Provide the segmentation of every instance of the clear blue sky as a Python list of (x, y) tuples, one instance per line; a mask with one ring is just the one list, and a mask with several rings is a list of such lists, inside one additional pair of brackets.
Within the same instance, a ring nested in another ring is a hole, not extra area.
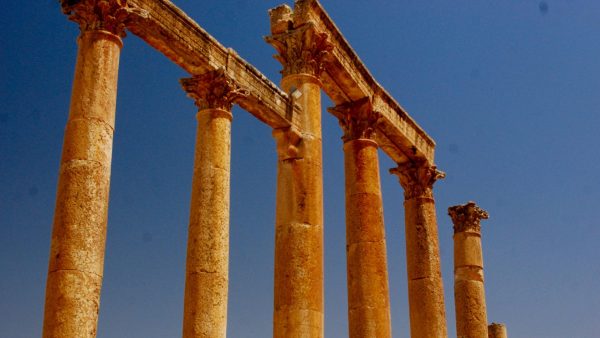
[[(595, 338), (600, 336), (600, 230), (598, 219), (600, 196), (600, 140), (600, 2), (594, 0), (500, 1), (358, 1), (322, 0), (324, 6), (376, 78), (437, 142), (437, 164), (448, 176), (435, 186), (449, 333), (455, 337), (453, 295), (451, 222), (445, 211), (448, 206), (474, 200), (491, 214), (482, 227), (489, 321), (506, 322), (511, 338)], [(185, 73), (131, 34), (124, 41), (120, 71), (105, 271), (98, 336), (104, 338), (159, 338), (180, 336), (183, 304), (184, 269), (195, 130), (195, 108), (177, 83)], [(0, 338), (39, 337), (41, 332), (45, 283), (58, 168), (75, 61), (78, 27), (63, 16), (56, 1), (6, 2), (0, 15), (0, 233)], [(271, 337), (271, 327), (276, 154), (270, 129), (236, 107), (233, 122), (229, 337)], [(343, 163), (341, 132), (334, 118), (324, 112), (326, 335), (332, 338), (347, 336), (345, 269)], [(180, 1), (174, 2), (225, 45), (234, 49), (276, 83), (280, 66), (271, 56), (275, 51), (261, 39), (270, 32), (267, 11), (280, 1)], [(386, 170), (394, 165), (383, 154), (380, 159), (386, 223), (394, 337), (409, 337), (401, 186)]]

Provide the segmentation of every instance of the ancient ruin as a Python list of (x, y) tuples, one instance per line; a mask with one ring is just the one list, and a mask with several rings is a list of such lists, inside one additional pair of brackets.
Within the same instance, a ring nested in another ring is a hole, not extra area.
[[(447, 331), (433, 184), (445, 175), (434, 166), (434, 141), (375, 80), (317, 0), (296, 0), (293, 9), (284, 4), (269, 11), (272, 31), (265, 41), (274, 47), (282, 67), (281, 89), (229, 48), (224, 47), (169, 0), (61, 0), (62, 10), (81, 29), (69, 117), (65, 133), (59, 177), (47, 283), (43, 337), (96, 337), (103, 271), (119, 57), (126, 31), (134, 33), (191, 75), (180, 81), (184, 91), (197, 104), (197, 129), (187, 252), (183, 337), (226, 337), (227, 320), (229, 241), (229, 214), (232, 105), (236, 104), (272, 128), (278, 156), (274, 286), (273, 337), (324, 337), (323, 246), (323, 191), (321, 114), (321, 89), (336, 103), (328, 111), (338, 118), (344, 133), (347, 241), (348, 316), (350, 337), (392, 337), (385, 235), (377, 149), (382, 149), (398, 166), (389, 171), (397, 176), (404, 191), (406, 243), (411, 336), (416, 338), (447, 337)], [(486, 337), (488, 332), (484, 298), (479, 221), (486, 214), (473, 204), (450, 209), (455, 225), (455, 246), (457, 327), (460, 337)], [(494, 324), (489, 329), (490, 337), (506, 337), (505, 327)]]

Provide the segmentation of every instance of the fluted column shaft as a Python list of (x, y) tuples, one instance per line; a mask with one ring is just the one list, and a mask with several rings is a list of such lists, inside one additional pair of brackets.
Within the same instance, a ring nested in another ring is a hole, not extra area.
[(122, 10), (124, 6), (113, 4), (100, 13), (94, 10), (94, 5), (89, 2), (72, 6), (63, 2), (63, 11), (80, 24), (81, 34), (78, 39), (78, 50), (69, 115), (65, 131), (58, 181), (56, 203), (53, 225), (46, 290), (43, 331), (43, 337), (78, 338), (96, 336), (104, 262), (115, 113), (119, 59), (124, 31), (105, 21), (105, 15), (117, 10)]
[(407, 267), (411, 337), (416, 338), (447, 337), (447, 333), (442, 276), (440, 262), (438, 232), (435, 207), (432, 188), (434, 182), (445, 175), (433, 167), (423, 164), (408, 163), (391, 170), (397, 174), (405, 191), (405, 223)]
[(488, 326), (488, 338), (507, 338), (507, 330), (505, 325), (503, 324), (497, 323), (493, 323)]
[(238, 93), (234, 83), (221, 71), (216, 71), (181, 80), (183, 86), (199, 107), (192, 186), (186, 269), (183, 329), (183, 338), (226, 338), (227, 320), (229, 245), (230, 168), (231, 150), (231, 103)]
[(274, 323), (273, 336), (277, 338), (308, 337), (323, 337), (324, 310), (323, 287), (323, 220), (321, 124), (320, 87), (317, 78), (307, 74), (285, 76), (282, 82), (283, 89), (289, 93), (296, 91), (301, 94), (297, 102), (302, 108), (302, 133), (292, 130), (274, 130), (274, 136), (278, 145), (279, 154), (277, 182), (277, 195), (275, 241)]
[(480, 220), (488, 218), (488, 214), (472, 202), (452, 207), (447, 210), (454, 224), (454, 286), (457, 336), (469, 338), (487, 337), (488, 333), (485, 298)]

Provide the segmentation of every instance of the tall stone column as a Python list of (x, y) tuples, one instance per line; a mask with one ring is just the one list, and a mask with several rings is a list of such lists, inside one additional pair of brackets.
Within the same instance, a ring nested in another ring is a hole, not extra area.
[(488, 214), (473, 202), (468, 202), (467, 204), (450, 207), (448, 213), (452, 220), (454, 225), (454, 285), (456, 320), (457, 337), (473, 338), (486, 337), (488, 333), (484, 286), (483, 265), (481, 242), (481, 232), (480, 219), (488, 219)]
[(222, 338), (226, 338), (227, 318), (229, 246), (229, 227), (231, 138), (232, 102), (244, 93), (221, 69), (181, 80), (182, 86), (199, 108), (196, 140), (188, 238), (184, 305), (183, 338)]
[(345, 177), (346, 197), (346, 244), (347, 266), (349, 335), (352, 338), (391, 338), (391, 324), (385, 231), (379, 173), (378, 146), (371, 136), (377, 120), (377, 113), (372, 111), (370, 102), (364, 101), (335, 108), (344, 132)]
[(78, 41), (78, 50), (69, 115), (65, 131), (59, 174), (46, 288), (43, 333), (43, 337), (78, 338), (96, 336), (103, 271), (106, 235), (112, 150), (115, 115), (119, 58), (122, 45), (121, 37), (125, 36), (124, 23), (129, 13), (125, 1), (87, 1), (62, 1), (62, 9), (69, 19), (78, 23), (81, 31)]
[(497, 323), (493, 323), (488, 326), (488, 338), (507, 338), (507, 330), (505, 325), (503, 324)]
[(404, 189), (404, 195), (407, 268), (411, 337), (416, 338), (443, 338), (447, 336), (443, 286), (440, 263), (438, 233), (435, 206), (432, 187), (436, 180), (446, 175), (434, 167), (423, 163), (408, 162), (390, 170), (390, 172), (399, 176), (400, 183)]
[(272, 30), (273, 35), (266, 39), (279, 51), (278, 59), (284, 65), (281, 86), (302, 109), (299, 130), (292, 128), (275, 130), (273, 134), (277, 143), (278, 157), (277, 198), (275, 240), (275, 264), (273, 338), (324, 337), (323, 227), (321, 117), (320, 82), (317, 77), (320, 71), (322, 58), (327, 50), (326, 35), (317, 33), (311, 25), (306, 25), (290, 31)]

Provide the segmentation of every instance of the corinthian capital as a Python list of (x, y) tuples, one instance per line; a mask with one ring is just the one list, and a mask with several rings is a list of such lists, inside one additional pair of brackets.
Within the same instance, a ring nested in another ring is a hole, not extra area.
[(79, 24), (81, 31), (96, 30), (105, 30), (121, 37), (126, 36), (125, 28), (129, 20), (136, 15), (144, 15), (129, 7), (126, 0), (61, 0), (61, 5), (63, 13), (68, 15), (69, 19)]
[(390, 173), (397, 175), (399, 178), (400, 183), (404, 189), (405, 198), (406, 200), (419, 197), (420, 198), (433, 198), (433, 194), (432, 189), (433, 185), (437, 180), (445, 177), (445, 173), (436, 169), (437, 167), (423, 163), (407, 162), (408, 163), (399, 164), (398, 167), (390, 169)]
[(327, 110), (338, 117), (339, 123), (344, 133), (342, 137), (343, 141), (346, 142), (359, 139), (372, 139), (380, 114), (374, 111), (370, 97), (366, 97), (356, 101), (342, 104)]
[(481, 219), (488, 219), (489, 217), (488, 213), (484, 210), (477, 206), (474, 202), (471, 201), (463, 205), (459, 205), (448, 208), (448, 213), (453, 222), (454, 233), (464, 232), (467, 231), (480, 233), (481, 229), (480, 224)]
[(220, 69), (191, 77), (192, 78), (184, 78), (180, 80), (183, 89), (187, 92), (188, 96), (195, 100), (195, 104), (200, 110), (209, 109), (220, 109), (230, 111), (235, 100), (241, 97), (248, 95), (247, 91), (238, 86), (236, 82), (226, 74), (225, 69), (221, 68)]
[(282, 74), (285, 76), (295, 74), (309, 74), (318, 77), (322, 70), (324, 63), (332, 48), (331, 44), (326, 33), (317, 32), (313, 22), (308, 22), (300, 27), (267, 37), (264, 39), (275, 48), (279, 54), (274, 56), (283, 66)]

